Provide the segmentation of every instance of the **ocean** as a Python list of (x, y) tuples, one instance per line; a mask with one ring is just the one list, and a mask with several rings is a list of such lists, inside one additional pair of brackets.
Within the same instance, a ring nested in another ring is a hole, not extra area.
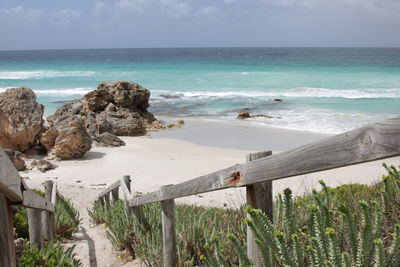
[(160, 116), (193, 117), (227, 120), (235, 120), (237, 114), (245, 108), (250, 109), (252, 114), (266, 114), (273, 118), (252, 118), (251, 123), (282, 128), (334, 134), (349, 130), (365, 124), (400, 115), (400, 48), (179, 48), (155, 49), (96, 49), (72, 50), (0, 51), (0, 92), (8, 88), (22, 86), (30, 87), (36, 92), (39, 102), (45, 105), (46, 116), (52, 114), (57, 107), (68, 101), (79, 98), (96, 87), (101, 81), (124, 80), (137, 82), (151, 91), (151, 111)]

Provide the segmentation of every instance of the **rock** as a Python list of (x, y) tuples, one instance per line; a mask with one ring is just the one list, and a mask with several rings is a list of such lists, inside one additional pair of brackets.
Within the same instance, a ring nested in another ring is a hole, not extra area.
[(242, 112), (238, 114), (237, 119), (239, 119), (243, 120), (249, 118), (261, 117), (268, 118), (272, 118), (274, 117), (262, 114), (258, 114), (252, 115), (248, 112)]
[(116, 136), (108, 132), (104, 132), (96, 137), (95, 140), (96, 141), (98, 146), (110, 147), (114, 147), (125, 146), (125, 142)]
[(153, 121), (151, 124), (147, 125), (147, 131), (157, 131), (166, 129), (181, 128), (183, 127), (185, 123), (184, 120), (178, 120), (178, 122), (176, 123), (171, 123), (167, 124), (161, 121), (155, 120), (157, 121)]
[(88, 109), (95, 112), (104, 110), (105, 107), (110, 103), (113, 98), (113, 97), (107, 89), (99, 89), (90, 92), (83, 97), (87, 100), (85, 102), (87, 109)]
[(13, 150), (7, 149), (3, 149), (3, 150), (8, 156), (13, 164), (17, 170), (18, 171), (24, 171), (26, 168), (26, 164), (24, 159), (26, 159), (26, 158), (21, 152)]
[(34, 160), (30, 165), (30, 169), (34, 169), (35, 168), (40, 171), (44, 173), (45, 172), (49, 170), (55, 169), (58, 166), (54, 164), (47, 160)]
[(257, 117), (272, 118), (274, 118), (272, 116), (261, 114), (254, 114), (256, 115), (251, 115), (252, 118)]
[(282, 102), (284, 100), (280, 99), (274, 99), (275, 102)]
[(91, 149), (92, 139), (81, 122), (77, 120), (71, 121), (66, 121), (58, 125), (51, 128), (42, 134), (40, 141), (43, 146), (46, 147), (49, 152), (55, 156), (60, 159), (67, 159), (82, 158), (86, 152)]
[(161, 94), (160, 96), (166, 99), (178, 99), (184, 96), (182, 95), (184, 94)]
[[(46, 118), (52, 129), (59, 124), (74, 120), (81, 120), (87, 131), (90, 135), (92, 139), (96, 140), (98, 136), (104, 133), (109, 133), (118, 136), (134, 136), (146, 134), (146, 126), (155, 121), (154, 115), (147, 111), (149, 104), (150, 91), (138, 84), (124, 81), (117, 81), (113, 82), (102, 82), (97, 89), (87, 94), (81, 99), (74, 102), (66, 104), (61, 107), (52, 115)], [(42, 142), (44, 146), (48, 146), (49, 141), (54, 139), (45, 137)], [(47, 135), (52, 136), (51, 131)]]
[(43, 124), (43, 115), (44, 109), (43, 105), (37, 103), (35, 94), (31, 89), (23, 87), (18, 88), (11, 88), (0, 94), (0, 147), (19, 151), (23, 152), (36, 143), (38, 136), (42, 130)]
[(240, 112), (237, 117), (237, 119), (242, 119), (240, 120), (246, 119), (251, 117), (249, 112)]

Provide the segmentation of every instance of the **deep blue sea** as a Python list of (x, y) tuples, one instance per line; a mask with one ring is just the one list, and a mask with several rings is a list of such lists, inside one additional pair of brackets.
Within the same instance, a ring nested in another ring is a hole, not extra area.
[[(229, 120), (235, 119), (238, 111), (244, 108), (251, 108), (253, 113), (260, 113), (273, 116), (272, 119), (259, 118), (251, 120), (255, 123), (264, 124), (276, 127), (326, 133), (339, 133), (362, 125), (366, 123), (400, 115), (400, 48), (184, 48), (173, 48), (169, 49), (111, 49), (75, 50), (9, 51), (0, 51), (0, 91), (13, 87), (24, 86), (32, 88), (37, 94), (39, 102), (46, 106), (46, 115), (53, 113), (62, 102), (78, 98), (97, 87), (100, 82), (107, 80), (125, 80), (137, 82), (151, 91), (151, 109), (158, 115), (185, 117), (190, 116)], [(281, 102), (273, 101), (279, 97)]]

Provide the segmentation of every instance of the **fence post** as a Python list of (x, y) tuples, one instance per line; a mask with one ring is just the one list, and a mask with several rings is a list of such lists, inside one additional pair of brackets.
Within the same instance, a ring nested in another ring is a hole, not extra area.
[(0, 266), (5, 266), (16, 267), (16, 260), (14, 240), (11, 205), (7, 198), (0, 193)]
[(41, 210), (37, 209), (29, 208), (27, 208), (28, 217), (29, 231), (29, 238), (31, 242), (36, 244), (39, 249), (42, 248), (43, 244), (42, 222)]
[(110, 192), (109, 192), (105, 194), (104, 197), (105, 207), (108, 208), (110, 207)]
[[(273, 215), (273, 202), (272, 181), (268, 181), (246, 186), (246, 197), (247, 203), (250, 207), (262, 210), (272, 221)], [(258, 267), (262, 266), (261, 258), (254, 237), (253, 233), (249, 227), (247, 227), (247, 253), (249, 257), (255, 264)], [(246, 158), (247, 163), (265, 157), (272, 155), (272, 151), (262, 151), (264, 152), (252, 153), (248, 154)]]
[[(174, 199), (167, 200), (161, 201), (162, 221), (162, 227), (163, 249), (163, 267), (173, 267), (178, 266), (178, 262), (176, 242), (175, 222), (175, 218)], [(167, 187), (171, 185), (161, 186), (161, 193)]]
[(119, 188), (116, 188), (111, 191), (112, 195), (112, 202), (114, 203), (119, 200)]
[[(43, 227), (43, 231), (44, 239), (51, 241), (55, 239), (55, 214), (52, 212), (46, 211), (42, 211)], [(45, 195), (46, 201), (51, 202), (53, 186), (53, 181), (48, 180), (46, 181), (45, 182)]]

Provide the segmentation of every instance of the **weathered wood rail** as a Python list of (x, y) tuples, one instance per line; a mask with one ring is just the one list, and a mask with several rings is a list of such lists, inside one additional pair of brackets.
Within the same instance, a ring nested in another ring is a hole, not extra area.
[[(163, 186), (160, 190), (142, 195), (132, 195), (129, 176), (125, 176), (108, 187), (98, 195), (98, 199), (107, 206), (110, 204), (110, 191), (114, 201), (118, 199), (118, 187), (122, 190), (126, 204), (133, 209), (139, 220), (142, 215), (141, 206), (150, 203), (161, 202), (162, 212), (163, 248), (163, 265), (170, 267), (177, 266), (177, 255), (175, 225), (174, 199), (187, 196), (236, 187), (246, 187), (247, 204), (255, 208), (262, 209), (272, 220), (272, 181), (280, 179), (372, 161), (388, 158), (400, 155), (400, 116), (377, 123), (372, 124), (310, 144), (288, 151), (273, 155), (270, 151), (248, 154), (246, 164), (239, 164), (174, 185)], [(251, 231), (248, 228), (248, 254), (255, 262), (257, 266), (261, 266)]]
[(45, 198), (29, 189), (17, 171), (4, 151), (0, 150), (0, 266), (15, 267), (16, 261), (12, 215), (12, 206), (22, 206), (27, 208), (29, 228), (29, 238), (31, 242), (35, 244), (40, 248), (43, 246), (43, 241), (46, 240), (50, 241), (55, 239), (56, 228), (55, 221), (55, 210), (57, 195), (57, 190), (56, 185), (51, 181), (45, 181)]

